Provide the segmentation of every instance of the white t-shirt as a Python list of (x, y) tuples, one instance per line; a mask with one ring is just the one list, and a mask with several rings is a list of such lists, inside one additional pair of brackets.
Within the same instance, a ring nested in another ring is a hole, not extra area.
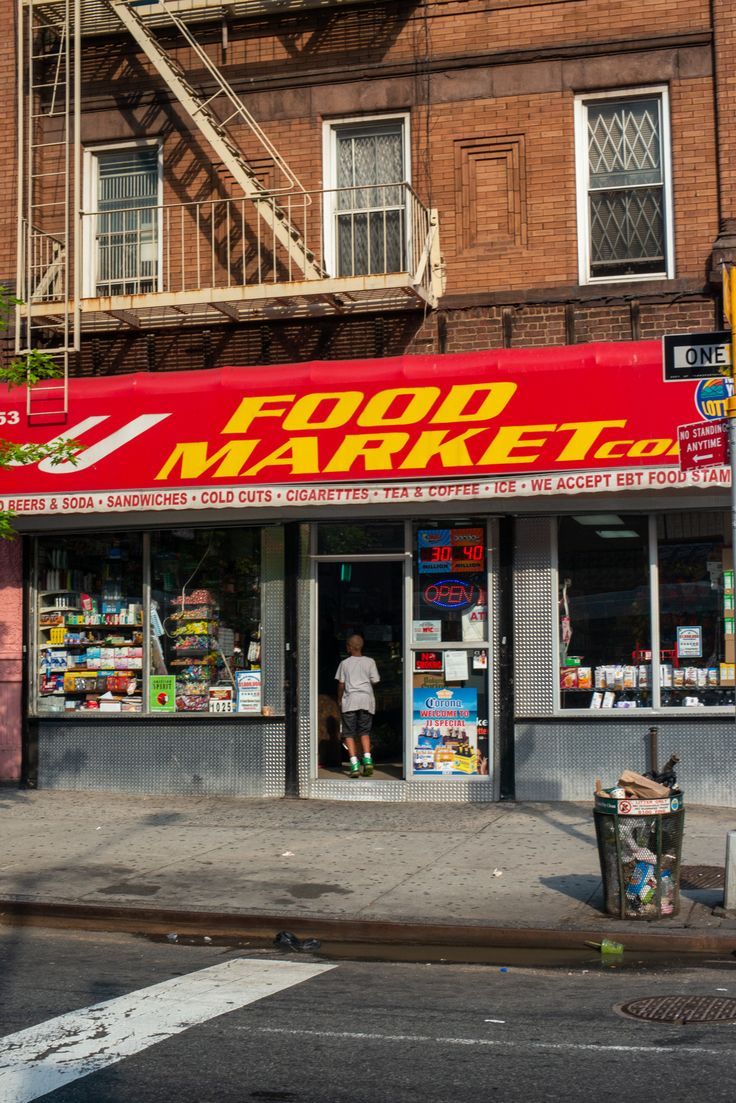
[(375, 715), (375, 699), (372, 685), (379, 682), (380, 678), (376, 664), (372, 658), (365, 656), (349, 656), (340, 663), (335, 677), (338, 682), (344, 683), (345, 688), (341, 704), (342, 712), (348, 712), (363, 709)]

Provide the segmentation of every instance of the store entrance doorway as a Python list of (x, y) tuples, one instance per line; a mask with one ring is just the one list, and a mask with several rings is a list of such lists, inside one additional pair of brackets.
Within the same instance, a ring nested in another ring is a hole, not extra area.
[(376, 708), (372, 738), (376, 780), (398, 780), (404, 777), (403, 736), (404, 702), (403, 673), (403, 563), (399, 561), (344, 560), (319, 563), (317, 613), (318, 637), (317, 660), (318, 682), (318, 777), (328, 779), (347, 777), (347, 756), (340, 737), (340, 715), (337, 707), (335, 674), (340, 661), (346, 656), (346, 639), (353, 634), (361, 634), (365, 641), (364, 653), (375, 659), (381, 680), (376, 689)]

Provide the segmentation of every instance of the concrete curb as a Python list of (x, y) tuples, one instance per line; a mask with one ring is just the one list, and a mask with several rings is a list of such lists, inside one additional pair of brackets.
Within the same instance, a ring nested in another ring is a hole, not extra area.
[(653, 928), (653, 922), (619, 925), (614, 921), (594, 929), (505, 928), (471, 924), (438, 924), (365, 920), (342, 920), (305, 916), (233, 913), (192, 910), (121, 907), (0, 900), (0, 924), (66, 927), (155, 935), (175, 931), (182, 935), (191, 935), (262, 939), (271, 942), (280, 930), (290, 930), (300, 938), (316, 938), (325, 943), (367, 944), (374, 946), (411, 946), (480, 949), (504, 948), (562, 950), (582, 950), (587, 942), (600, 943), (604, 937), (623, 942), (627, 950), (636, 952), (689, 953), (736, 953), (736, 930), (709, 929)]

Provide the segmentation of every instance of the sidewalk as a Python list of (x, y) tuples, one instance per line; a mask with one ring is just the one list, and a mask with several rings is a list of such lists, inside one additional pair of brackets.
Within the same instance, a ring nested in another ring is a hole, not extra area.
[[(462, 941), (477, 945), (579, 946), (582, 939), (610, 934), (642, 949), (736, 949), (736, 916), (712, 911), (723, 903), (723, 889), (690, 889), (684, 876), (680, 915), (650, 922), (618, 920), (603, 914), (600, 876), (591, 803), (507, 804), (486, 805), (362, 803), (212, 798), (133, 797), (110, 794), (0, 789), (0, 918), (49, 911), (72, 916), (150, 918), (211, 933), (215, 929), (275, 932), (286, 927), (303, 936), (390, 941)], [(724, 867), (727, 832), (736, 827), (734, 809), (686, 807), (683, 866)]]

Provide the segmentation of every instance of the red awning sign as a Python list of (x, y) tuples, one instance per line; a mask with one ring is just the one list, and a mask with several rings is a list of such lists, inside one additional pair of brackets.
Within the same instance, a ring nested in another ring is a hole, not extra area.
[[(698, 456), (688, 472), (678, 470), (678, 426), (695, 416), (718, 417), (729, 396), (725, 377), (680, 383), (675, 389), (662, 380), (662, 345), (649, 341), (389, 358), (370, 361), (317, 362), (260, 368), (225, 367), (206, 371), (141, 373), (69, 380), (69, 416), (63, 421), (27, 417), (25, 389), (0, 387), (0, 438), (20, 443), (45, 443), (62, 435), (82, 445), (75, 462), (43, 459), (5, 468), (0, 479), (0, 508), (22, 515), (116, 513), (182, 510), (333, 508), (343, 503), (378, 509), (384, 502), (457, 501), (463, 514), (473, 501), (711, 484), (713, 491), (729, 485), (730, 469), (712, 467)], [(470, 572), (461, 573), (454, 553), (446, 571), (459, 589)], [(708, 437), (711, 422), (697, 423)]]
[(682, 471), (693, 470), (701, 467), (723, 465), (729, 463), (728, 432), (727, 419), (709, 420), (678, 426), (679, 454), (680, 467)]

